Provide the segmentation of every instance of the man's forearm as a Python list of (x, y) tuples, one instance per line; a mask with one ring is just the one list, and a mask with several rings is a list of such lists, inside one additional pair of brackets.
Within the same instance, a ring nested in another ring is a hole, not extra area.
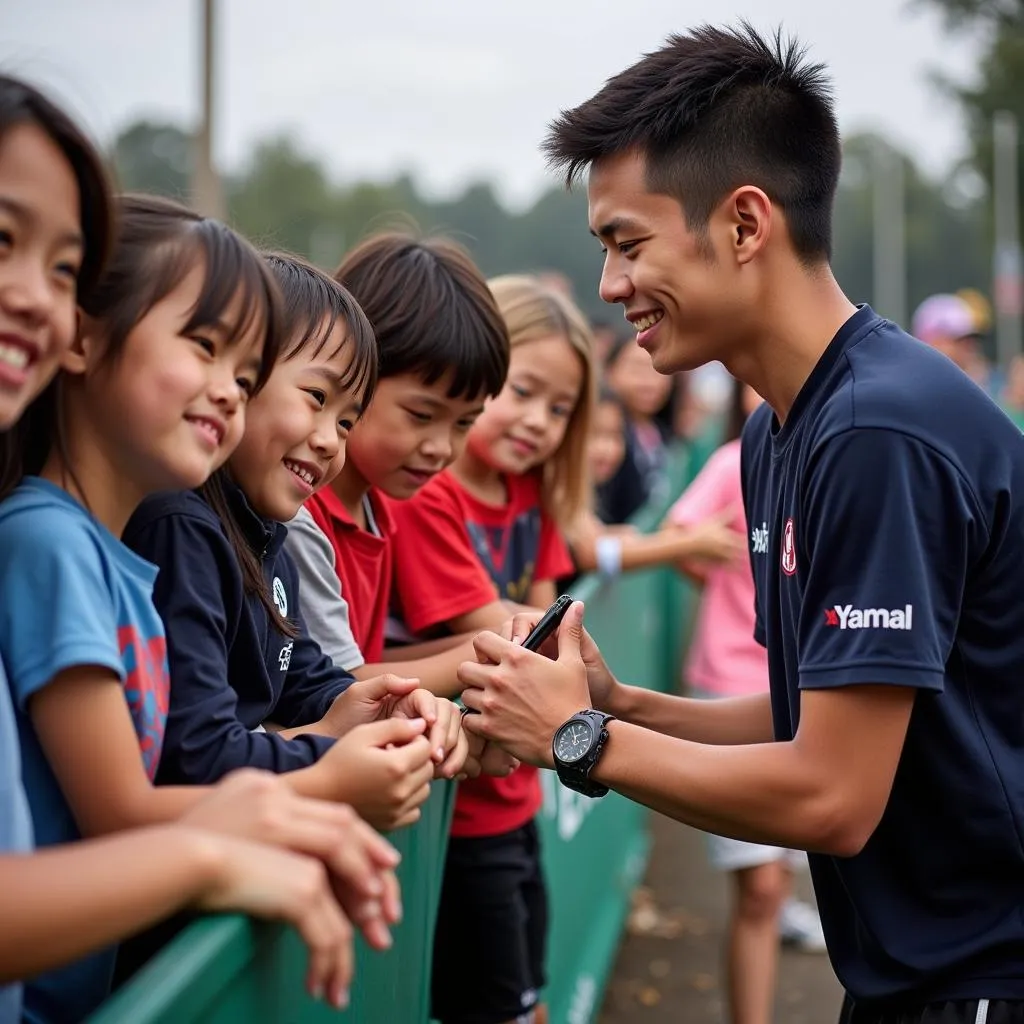
[(769, 694), (742, 697), (700, 700), (661, 693), (638, 687), (619, 684), (614, 690), (608, 707), (602, 709), (619, 719), (662, 734), (703, 744), (724, 745), (770, 743), (774, 738)]
[(851, 852), (852, 839), (845, 831), (837, 794), (830, 793), (810, 766), (802, 763), (799, 748), (793, 743), (763, 743), (744, 745), (705, 745), (656, 734), (623, 721), (608, 723), (609, 741), (591, 778), (659, 812), (696, 828), (744, 840), (790, 848), (816, 850), (843, 855)]

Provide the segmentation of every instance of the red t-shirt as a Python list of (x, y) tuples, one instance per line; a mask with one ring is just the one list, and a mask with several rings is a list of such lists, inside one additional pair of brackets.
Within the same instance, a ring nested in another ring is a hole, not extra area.
[(368, 494), (371, 509), (380, 535), (363, 529), (356, 524), (336, 494), (328, 487), (310, 498), (306, 505), (313, 518), (330, 542), (335, 554), (335, 566), (340, 582), (342, 594), (348, 604), (350, 625), (353, 636), (367, 664), (381, 663), (384, 648), (385, 628), (389, 604), (393, 554), (391, 541), (394, 527), (386, 502), (372, 490)]
[[(488, 505), (468, 493), (450, 472), (441, 473), (410, 500), (390, 505), (394, 521), (394, 601), (407, 627), (418, 633), (501, 598), (523, 603), (533, 582), (554, 580), (573, 571), (571, 559), (557, 527), (542, 510), (539, 475), (505, 476), (508, 502), (501, 506)], [(451, 834), (458, 837), (479, 837), (505, 834), (529, 822), (540, 809), (542, 798), (537, 769), (525, 765), (505, 779), (482, 777), (460, 783)]]

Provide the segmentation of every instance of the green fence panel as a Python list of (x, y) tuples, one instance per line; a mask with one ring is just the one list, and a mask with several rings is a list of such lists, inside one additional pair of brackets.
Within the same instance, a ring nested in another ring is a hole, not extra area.
[[(590, 1024), (599, 1008), (629, 906), (631, 892), (644, 873), (649, 851), (648, 811), (615, 793), (595, 802), (561, 787), (552, 773), (543, 772), (544, 805), (539, 819), (551, 905), (547, 1000), (553, 1024)], [(282, 926), (257, 924), (237, 915), (203, 919), (175, 939), (91, 1018), (91, 1024), (316, 1024), (339, 1020), (339, 1014), (304, 994), (305, 953), (297, 936)], [(340, 1017), (356, 1024), (425, 1024), (429, 1019), (429, 987), (433, 935), (455, 787), (436, 782), (420, 823), (392, 837), (404, 858), (399, 870), (406, 918), (394, 933), (394, 948), (381, 955), (359, 947), (352, 1006)], [(580, 581), (574, 591), (587, 605), (586, 621), (616, 675), (632, 683), (662, 690), (675, 688), (693, 600), (692, 589), (670, 568), (626, 574), (609, 584), (591, 576)], [(714, 445), (710, 438), (672, 451), (669, 494), (680, 493)], [(641, 510), (634, 522), (642, 530), (655, 529), (667, 511), (668, 501)]]
[[(553, 773), (543, 772), (545, 802), (539, 820), (550, 905), (551, 928), (548, 951), (548, 987), (545, 993), (552, 1021), (587, 1024), (598, 1010), (629, 907), (631, 893), (643, 875), (649, 852), (648, 811), (614, 792), (599, 800), (591, 800), (561, 786)], [(575, 594), (586, 602), (586, 621), (614, 672), (622, 678), (641, 685), (660, 686), (665, 678), (663, 606), (651, 597), (660, 587), (660, 573), (654, 571), (627, 575), (605, 587), (592, 578), (584, 581)]]
[(429, 987), (433, 933), (455, 792), (455, 785), (436, 781), (419, 823), (389, 837), (403, 856), (398, 872), (402, 886), (404, 919), (393, 932), (394, 946), (384, 954), (357, 945), (357, 984), (353, 987), (351, 1007), (342, 1014), (310, 998), (303, 989), (307, 955), (295, 932), (282, 926), (255, 923), (237, 915), (216, 917), (196, 923), (175, 939), (91, 1018), (91, 1024), (287, 1024), (326, 1024), (340, 1019), (368, 1024), (422, 1024), (429, 1018)]
[[(614, 792), (599, 800), (591, 800), (560, 786), (552, 772), (542, 773), (545, 799), (540, 821), (551, 914), (546, 997), (552, 1021), (568, 1024), (590, 1024), (600, 1006), (633, 892), (646, 868), (650, 843), (647, 810)], [(655, 569), (623, 575), (608, 584), (591, 575), (580, 582), (574, 594), (586, 603), (586, 623), (616, 676), (633, 684), (661, 690), (672, 688), (678, 675), (679, 641), (688, 612), (690, 589), (672, 569)], [(669, 463), (670, 495), (677, 496), (692, 476), (692, 459), (689, 448), (674, 448)], [(669, 506), (667, 501), (641, 510), (633, 521), (640, 530), (656, 530)]]

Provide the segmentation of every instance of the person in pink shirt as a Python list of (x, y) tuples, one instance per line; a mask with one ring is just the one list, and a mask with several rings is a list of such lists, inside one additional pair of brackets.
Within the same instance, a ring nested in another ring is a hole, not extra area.
[[(727, 928), (726, 966), (731, 1024), (768, 1024), (772, 1018), (780, 932), (807, 950), (824, 947), (815, 909), (787, 898), (790, 887), (790, 850), (708, 834), (709, 856), (715, 867), (732, 875), (734, 899)], [(693, 695), (717, 698), (744, 696), (769, 691), (767, 652), (754, 639), (754, 583), (748, 559), (721, 564), (687, 561), (682, 567), (702, 588), (702, 596), (684, 670), (684, 681)], [(748, 535), (741, 490), (739, 437), (746, 418), (761, 402), (759, 395), (736, 380), (725, 439), (667, 515), (665, 526), (692, 527), (731, 512), (728, 523), (742, 538)], [(767, 544), (767, 526), (749, 523), (750, 545)]]

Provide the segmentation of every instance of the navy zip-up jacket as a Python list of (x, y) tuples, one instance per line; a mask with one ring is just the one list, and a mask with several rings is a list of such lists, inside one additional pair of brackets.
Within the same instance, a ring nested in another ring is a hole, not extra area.
[(267, 719), (288, 728), (311, 724), (324, 716), (334, 699), (350, 685), (354, 677), (336, 667), (307, 633), (300, 612), (297, 572), (283, 545), (287, 527), (256, 515), (239, 488), (229, 484), (226, 489), (233, 514), (262, 565), (263, 573), (278, 608), (300, 630), (293, 640), (277, 630), (259, 599), (244, 592), (241, 569), (219, 517), (195, 492), (162, 493), (148, 498), (132, 516), (122, 538), (127, 545), (159, 568), (153, 598), (165, 625), (171, 678), (168, 720), (157, 782), (167, 784), (211, 784), (238, 767), (255, 767), (281, 773), (311, 765), (334, 743), (331, 738), (308, 734), (290, 740), (258, 729)]

